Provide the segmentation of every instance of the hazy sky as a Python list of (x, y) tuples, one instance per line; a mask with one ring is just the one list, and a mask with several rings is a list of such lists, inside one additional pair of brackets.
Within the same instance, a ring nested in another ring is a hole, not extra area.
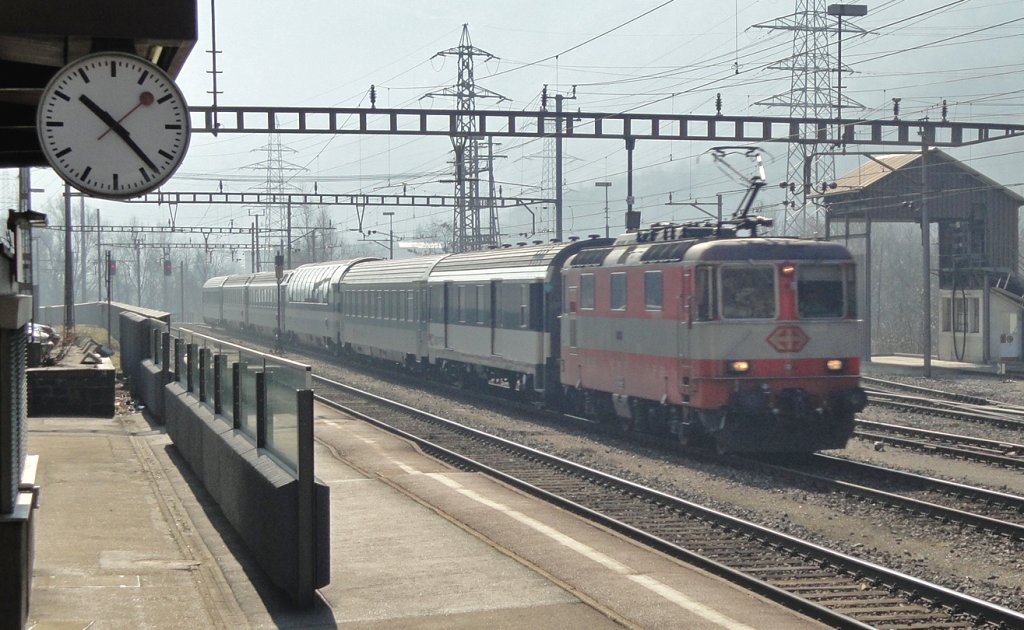
[[(792, 32), (752, 27), (794, 13), (795, 0), (727, 1), (714, 4), (685, 0), (555, 2), (478, 0), (442, 2), (305, 0), (291, 1), (216, 0), (221, 104), (237, 106), (369, 106), (369, 85), (376, 84), (378, 107), (454, 107), (452, 99), (422, 97), (456, 82), (456, 60), (433, 55), (458, 45), (463, 23), (468, 23), (473, 44), (497, 57), (476, 63), (477, 84), (506, 97), (507, 101), (479, 100), (478, 108), (537, 110), (542, 86), (567, 92), (576, 84), (576, 99), (565, 106), (586, 110), (713, 114), (716, 93), (722, 94), (725, 115), (788, 115), (787, 109), (762, 107), (757, 102), (789, 90), (789, 72), (768, 67), (792, 53)], [(947, 100), (950, 120), (1024, 124), (1024, 0), (887, 0), (868, 4), (869, 14), (854, 21), (869, 33), (843, 36), (843, 62), (856, 72), (844, 77), (844, 94), (864, 105), (864, 110), (847, 114), (868, 118), (892, 118), (892, 98), (900, 98), (902, 119), (939, 118), (942, 99)], [(284, 159), (293, 166), (286, 175), (297, 190), (337, 193), (374, 192), (451, 194), (451, 143), (444, 138), (283, 135)], [(708, 142), (640, 142), (635, 153), (634, 191), (645, 221), (696, 218), (693, 208), (664, 205), (668, 199), (709, 201), (725, 191), (729, 211), (740, 186), (711, 165)], [(566, 143), (565, 233), (582, 234), (604, 231), (604, 196), (594, 181), (610, 180), (614, 225), (622, 223), (626, 154), (620, 141), (573, 140)], [(268, 136), (194, 134), (186, 161), (164, 191), (256, 191), (265, 185)], [(494, 174), (506, 195), (542, 196), (544, 140), (502, 139)], [(971, 166), (1024, 195), (1024, 139), (1016, 138), (950, 152)], [(190, 105), (210, 105), (210, 1), (198, 0), (200, 38), (178, 80)], [(180, 225), (249, 225), (248, 208), (181, 206), (176, 219)], [(168, 209), (90, 200), (86, 207), (101, 207), (105, 221), (127, 223), (134, 215), (143, 224), (167, 223)], [(450, 210), (399, 209), (394, 219), (396, 234), (407, 235), (422, 223), (452, 219)], [(59, 202), (61, 187), (47, 169), (33, 170), (33, 185), (47, 188), (33, 198), (37, 210)], [(766, 145), (769, 183), (785, 180), (786, 146)], [(502, 215), (502, 232), (520, 233), (529, 227), (524, 213)], [(339, 206), (330, 212), (340, 230), (356, 227), (352, 209)], [(11, 172), (6, 172), (0, 190), (9, 207), (14, 204)], [(369, 209), (364, 228), (382, 227), (381, 209)], [(857, 166), (857, 157), (837, 163), (839, 174)], [(782, 201), (776, 190), (763, 199), (767, 204)]]

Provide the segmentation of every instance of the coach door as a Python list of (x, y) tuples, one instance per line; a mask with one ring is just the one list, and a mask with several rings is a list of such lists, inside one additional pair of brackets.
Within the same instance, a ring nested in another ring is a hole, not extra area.
[(498, 307), (500, 303), (498, 296), (501, 285), (500, 281), (495, 280), (491, 282), (489, 299), (490, 327), (490, 353), (493, 355), (499, 355), (497, 334), (500, 320), (500, 316)]
[(449, 349), (449, 334), (451, 310), (450, 306), (451, 304), (452, 282), (445, 282), (443, 286), (443, 314), (444, 336), (444, 347)]

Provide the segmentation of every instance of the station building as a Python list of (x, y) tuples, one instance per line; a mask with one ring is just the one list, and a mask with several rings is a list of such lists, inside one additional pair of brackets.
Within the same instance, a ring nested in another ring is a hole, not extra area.
[(1024, 198), (938, 149), (925, 152), (871, 156), (863, 165), (838, 179), (835, 186), (816, 196), (825, 205), (829, 236), (834, 239), (859, 238), (865, 242), (863, 272), (866, 316), (870, 316), (871, 276), (871, 235), (873, 223), (922, 223), (923, 219), (938, 226), (937, 258), (931, 257), (931, 275), (938, 274), (937, 323), (933, 357), (942, 360), (994, 365), (1023, 359), (1021, 339), (1024, 303), (1024, 283), (1019, 264), (1019, 209), (1024, 203)]

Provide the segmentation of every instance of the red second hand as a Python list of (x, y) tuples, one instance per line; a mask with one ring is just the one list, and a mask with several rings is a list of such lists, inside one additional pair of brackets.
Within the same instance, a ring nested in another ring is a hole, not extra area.
[[(155, 98), (153, 94), (147, 91), (143, 91), (139, 97), (139, 103), (137, 104), (117, 121), (118, 124), (127, 118), (131, 114), (141, 106), (149, 106), (154, 102)], [(102, 139), (105, 135), (111, 131), (111, 128), (109, 128), (101, 134), (97, 139), (98, 140)]]

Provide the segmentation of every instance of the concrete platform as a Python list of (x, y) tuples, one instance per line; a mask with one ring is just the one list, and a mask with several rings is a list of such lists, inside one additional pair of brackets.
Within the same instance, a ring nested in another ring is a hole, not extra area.
[[(922, 376), (924, 362), (922, 355), (876, 355), (871, 357), (869, 361), (862, 362), (861, 367), (862, 374), (869, 376), (878, 373), (895, 373), (916, 376)], [(933, 373), (995, 375), (999, 369), (997, 365), (978, 364), (946, 360), (932, 359), (931, 364)], [(1024, 372), (1024, 365), (1015, 362), (1004, 364), (1007, 372), (1017, 374)]]
[(332, 581), (313, 608), (298, 611), (262, 574), (176, 452), (166, 435), (138, 413), (113, 418), (34, 418), (29, 421), (29, 452), (40, 455), (38, 481), (42, 489), (36, 534), (36, 556), (29, 629), (230, 627), (355, 628), (604, 628), (609, 627), (764, 628), (821, 627), (814, 622), (480, 475), (454, 470), (422, 454), (409, 444), (363, 423), (317, 407), (317, 474), (332, 487)]

